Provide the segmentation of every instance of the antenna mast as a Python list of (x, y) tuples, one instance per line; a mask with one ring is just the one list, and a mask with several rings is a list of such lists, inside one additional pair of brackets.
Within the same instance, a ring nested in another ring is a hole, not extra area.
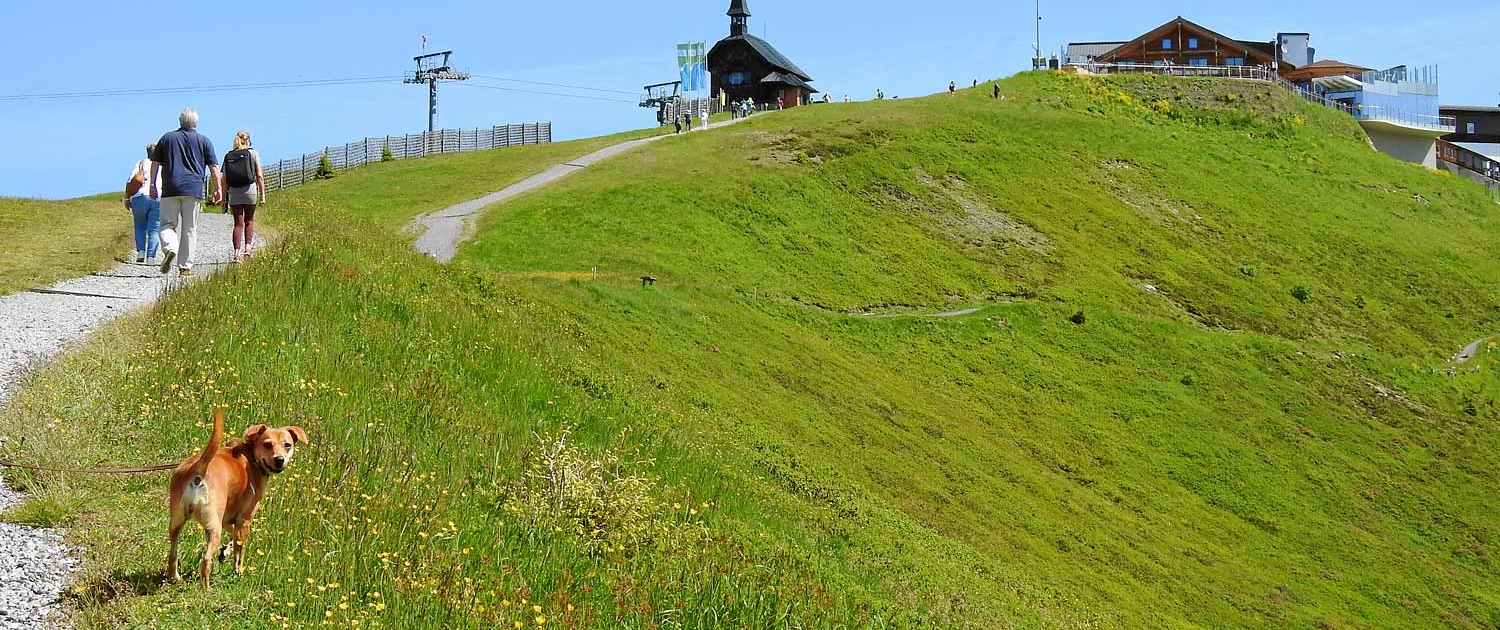
[(1040, 0), (1036, 0), (1035, 7), (1035, 34), (1034, 47), (1033, 70), (1045, 68), (1045, 61), (1042, 57), (1040, 43), (1040, 27), (1042, 19), (1040, 13)]
[(453, 51), (446, 51), (422, 55), (414, 57), (417, 67), (415, 72), (407, 74), (403, 82), (409, 84), (421, 84), (425, 83), (429, 85), (428, 132), (435, 131), (438, 113), (438, 81), (461, 81), (470, 79), (469, 74), (453, 70), (448, 61)]

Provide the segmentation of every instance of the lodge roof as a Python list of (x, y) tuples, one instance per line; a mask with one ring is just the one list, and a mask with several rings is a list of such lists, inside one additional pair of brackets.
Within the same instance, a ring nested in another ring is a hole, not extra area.
[(812, 78), (769, 43), (764, 40), (749, 34), (731, 36), (719, 41), (710, 52), (708, 56), (713, 57), (715, 51), (726, 44), (741, 41), (746, 43), (771, 66), (779, 70), (795, 76), (803, 81), (812, 81)]
[(1142, 35), (1095, 56), (1107, 58), (1125, 51), (1129, 47), (1178, 26), (1190, 30), (1196, 31), (1220, 41), (1231, 42), (1250, 51), (1254, 51), (1269, 57), (1275, 58), (1276, 48), (1273, 42), (1265, 41), (1254, 41), (1240, 40), (1228, 37), (1182, 17), (1178, 17), (1148, 31)]
[(1338, 75), (1362, 74), (1372, 69), (1336, 60), (1321, 60), (1316, 62), (1297, 67), (1285, 73), (1285, 78), (1291, 81), (1302, 81)]
[(748, 9), (747, 0), (732, 0), (727, 15), (731, 17), (750, 17), (751, 15)]
[(759, 81), (762, 83), (780, 83), (801, 88), (811, 93), (820, 93), (814, 88), (800, 77), (795, 75), (781, 72), (774, 72)]
[(1478, 106), (1448, 105), (1444, 105), (1439, 108), (1441, 112), (1487, 113), (1500, 113), (1500, 107)]

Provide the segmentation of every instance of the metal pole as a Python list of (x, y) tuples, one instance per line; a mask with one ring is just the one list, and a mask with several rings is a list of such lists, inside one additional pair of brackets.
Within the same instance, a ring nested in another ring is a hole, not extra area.
[(1044, 64), (1039, 61), (1040, 57), (1040, 25), (1041, 21), (1040, 10), (1040, 0), (1036, 0), (1036, 15), (1034, 50), (1033, 69), (1040, 69)]
[(432, 133), (436, 129), (435, 124), (437, 115), (438, 101), (438, 83), (435, 77), (429, 81), (430, 89), (430, 95), (429, 124), (428, 131)]

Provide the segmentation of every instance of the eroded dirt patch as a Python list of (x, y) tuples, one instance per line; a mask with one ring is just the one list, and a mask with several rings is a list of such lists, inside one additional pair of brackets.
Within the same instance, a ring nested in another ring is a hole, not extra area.
[[(941, 179), (919, 170), (917, 180), (929, 193), (928, 202), (933, 209), (927, 213), (934, 215), (946, 234), (972, 248), (993, 248), (1006, 249), (1019, 248), (1043, 254), (1050, 253), (1053, 248), (1051, 241), (1042, 233), (1026, 223), (995, 207), (971, 189), (963, 179), (949, 175)], [(925, 201), (919, 197), (907, 194), (902, 201), (909, 203)]]

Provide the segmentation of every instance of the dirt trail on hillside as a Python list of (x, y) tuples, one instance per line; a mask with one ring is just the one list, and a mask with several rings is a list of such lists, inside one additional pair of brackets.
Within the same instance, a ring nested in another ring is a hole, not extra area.
[(1459, 354), (1453, 356), (1453, 362), (1457, 364), (1463, 364), (1475, 357), (1484, 343), (1490, 339), (1490, 337), (1483, 337), (1473, 341), (1462, 349)]
[[(418, 217), (409, 226), (420, 233), (415, 245), (416, 249), (443, 263), (451, 262), (456, 253), (457, 246), (472, 235), (475, 220), (485, 208), (508, 200), (522, 194), (542, 187), (611, 157), (643, 145), (676, 135), (672, 134), (622, 142), (567, 162), (555, 165), (542, 172), (506, 188), (483, 197)], [(710, 129), (749, 120), (742, 118), (711, 124)]]
[[(123, 263), (110, 270), (32, 290), (0, 296), (0, 382), (0, 406), (29, 371), (56, 356), (103, 323), (150, 304), (182, 281), (175, 274), (162, 275), (155, 265)], [(79, 562), (62, 543), (62, 531), (0, 522), (0, 630), (40, 630), (47, 627), (46, 618), (58, 608), (62, 589)], [(232, 249), (229, 239), (232, 223), (230, 215), (205, 213), (199, 216), (194, 282), (228, 265)], [(0, 469), (0, 512), (24, 502), (25, 496), (7, 487)], [(30, 459), (24, 449), (14, 454), (23, 462)], [(18, 436), (0, 434), (0, 438), (18, 441)], [(121, 213), (120, 221), (129, 221), (128, 214)]]

